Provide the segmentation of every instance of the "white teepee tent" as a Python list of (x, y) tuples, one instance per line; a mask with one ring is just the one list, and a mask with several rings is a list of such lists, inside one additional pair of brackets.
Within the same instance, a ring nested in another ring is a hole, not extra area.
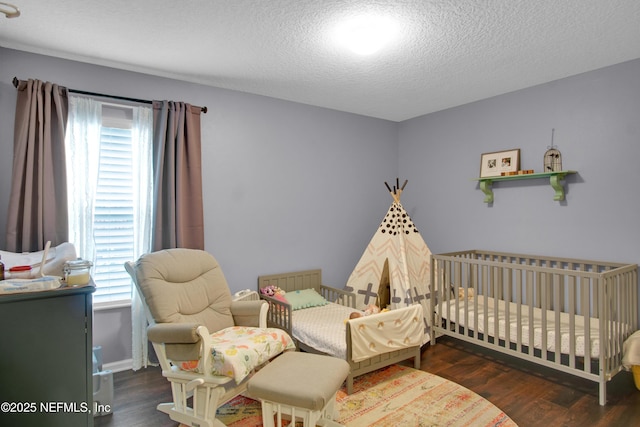
[(385, 181), (394, 201), (349, 278), (344, 290), (356, 293), (356, 308), (364, 310), (369, 304), (375, 304), (382, 308), (394, 309), (418, 303), (423, 304), (425, 335), (424, 341), (426, 342), (430, 328), (429, 312), (430, 250), (400, 202), (400, 196), (406, 185), (406, 180), (400, 189), (398, 180), (392, 190)]

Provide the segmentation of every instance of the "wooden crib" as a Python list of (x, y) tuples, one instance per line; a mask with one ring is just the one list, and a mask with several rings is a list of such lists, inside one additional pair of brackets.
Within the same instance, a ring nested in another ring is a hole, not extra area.
[(638, 327), (638, 265), (625, 264), (471, 250), (431, 256), (431, 306), (434, 317), (431, 344), (435, 345), (437, 336), (447, 335), (599, 383), (599, 404), (606, 405), (606, 383), (622, 369), (623, 343)]

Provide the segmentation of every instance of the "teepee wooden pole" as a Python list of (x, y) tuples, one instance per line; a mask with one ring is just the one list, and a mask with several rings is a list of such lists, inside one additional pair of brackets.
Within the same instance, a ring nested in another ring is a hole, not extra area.
[(401, 188), (400, 186), (399, 179), (400, 178), (396, 178), (396, 185), (394, 185), (392, 189), (387, 182), (383, 182), (388, 190), (396, 203), (400, 203), (400, 197), (402, 193), (408, 182), (408, 180), (405, 180)]
[(408, 180), (405, 180), (401, 188), (400, 186), (399, 179), (400, 178), (396, 178), (396, 185), (394, 185), (392, 189), (387, 182), (384, 183), (388, 190), (391, 194), (393, 198), (395, 203), (400, 203), (400, 197), (402, 193), (408, 182)]

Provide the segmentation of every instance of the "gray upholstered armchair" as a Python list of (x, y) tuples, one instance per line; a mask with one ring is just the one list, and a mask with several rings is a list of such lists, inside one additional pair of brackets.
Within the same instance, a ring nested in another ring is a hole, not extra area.
[[(215, 418), (216, 409), (245, 390), (247, 381), (254, 369), (285, 350), (295, 348), (291, 339), (283, 330), (266, 328), (267, 303), (263, 301), (233, 301), (228, 285), (220, 267), (214, 257), (205, 251), (186, 249), (169, 249), (143, 255), (137, 262), (125, 262), (125, 268), (131, 276), (144, 303), (149, 323), (148, 334), (160, 362), (164, 376), (171, 382), (174, 402), (159, 404), (157, 409), (166, 413), (175, 421), (190, 425), (219, 426), (224, 425)], [(188, 406), (188, 397), (193, 397), (192, 406)]]

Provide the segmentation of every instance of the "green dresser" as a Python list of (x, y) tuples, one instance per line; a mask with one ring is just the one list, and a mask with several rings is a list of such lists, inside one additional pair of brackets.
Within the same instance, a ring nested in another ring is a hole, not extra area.
[(75, 288), (62, 288), (57, 290), (6, 295), (0, 295), (0, 405), (0, 426), (49, 426), (80, 427), (93, 426), (92, 403), (93, 390), (92, 379), (92, 299), (93, 285)]

